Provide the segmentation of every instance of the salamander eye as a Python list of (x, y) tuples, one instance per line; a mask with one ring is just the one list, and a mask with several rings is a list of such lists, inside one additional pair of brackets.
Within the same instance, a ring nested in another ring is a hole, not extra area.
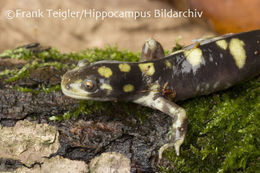
[(82, 86), (85, 90), (90, 91), (95, 91), (97, 87), (97, 85), (95, 81), (93, 80), (87, 79), (83, 81)]

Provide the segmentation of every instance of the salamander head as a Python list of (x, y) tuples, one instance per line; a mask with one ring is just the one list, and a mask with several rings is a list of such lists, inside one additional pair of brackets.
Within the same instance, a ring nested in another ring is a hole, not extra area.
[(130, 83), (130, 81), (134, 82), (137, 80), (135, 75), (130, 75), (131, 65), (127, 63), (112, 61), (101, 61), (94, 63), (89, 64), (84, 62), (80, 61), (75, 69), (70, 71), (66, 72), (62, 78), (61, 87), (64, 94), (70, 97), (78, 99), (103, 101), (122, 100), (127, 99), (127, 97), (130, 97), (136, 92), (137, 88), (141, 84), (135, 83)]

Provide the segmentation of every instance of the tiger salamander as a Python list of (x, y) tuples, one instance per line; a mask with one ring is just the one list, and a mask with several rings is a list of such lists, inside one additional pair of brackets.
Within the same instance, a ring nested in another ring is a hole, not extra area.
[(89, 63), (85, 61), (80, 61), (75, 69), (67, 72), (62, 78), (61, 87), (64, 94), (72, 98), (88, 100), (109, 101), (129, 101), (158, 110), (172, 117), (173, 121), (170, 131), (171, 142), (166, 144), (159, 149), (159, 160), (163, 152), (166, 148), (174, 146), (178, 156), (181, 148), (180, 147), (184, 140), (187, 130), (187, 116), (185, 110), (174, 102), (197, 96), (204, 95), (221, 90), (225, 89), (238, 83), (249, 79), (260, 74), (260, 30), (253, 31), (236, 34), (230, 34), (201, 41), (165, 57), (162, 48), (159, 43), (153, 40), (148, 40), (143, 47), (142, 58), (147, 60), (140, 62), (101, 61), (93, 63)]

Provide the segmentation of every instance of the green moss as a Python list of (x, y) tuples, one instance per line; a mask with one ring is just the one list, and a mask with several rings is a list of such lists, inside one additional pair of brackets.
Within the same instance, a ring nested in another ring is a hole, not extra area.
[(3, 76), (13, 75), (17, 73), (19, 71), (17, 70), (11, 70), (7, 69), (5, 70), (0, 72), (0, 78), (5, 77)]
[(89, 62), (93, 62), (103, 60), (110, 60), (123, 61), (134, 62), (139, 61), (140, 53), (133, 53), (129, 51), (123, 50), (124, 51), (119, 51), (117, 47), (112, 47), (108, 46), (104, 49), (101, 49), (97, 48), (84, 50), (78, 53), (72, 53), (68, 55), (71, 58), (75, 60), (87, 59)]
[[(175, 168), (174, 171), (181, 172), (253, 172), (256, 170), (260, 170), (260, 165), (259, 161), (260, 155), (260, 82), (256, 79), (219, 93), (186, 101), (179, 104), (185, 108), (189, 117), (188, 132), (185, 143), (182, 147), (181, 157), (176, 157), (173, 149), (164, 155), (172, 162)], [(161, 172), (172, 172), (173, 168), (168, 170), (164, 168)]]
[(180, 42), (182, 38), (180, 37), (178, 37), (175, 41), (175, 45), (172, 50), (172, 52), (174, 52), (180, 50), (185, 46), (183, 45), (182, 45), (178, 42)]
[(60, 91), (61, 90), (61, 86), (59, 85), (54, 85), (50, 87), (45, 87), (43, 84), (42, 89), (45, 93), (49, 93), (55, 91)]
[(38, 90), (37, 90), (25, 87), (21, 87), (15, 86), (17, 87), (11, 87), (14, 89), (20, 92), (29, 92), (34, 94), (38, 94), (42, 91)]
[(30, 74), (30, 70), (35, 69), (38, 63), (36, 62), (38, 61), (34, 61), (31, 63), (29, 63), (23, 66), (23, 68), (22, 68), (6, 80), (6, 82), (10, 83), (22, 78), (23, 78), (29, 75)]
[(18, 59), (31, 60), (33, 55), (32, 51), (28, 50), (30, 49), (22, 48), (16, 48), (18, 49), (11, 50), (7, 50), (0, 54), (0, 58), (3, 57), (9, 57), (13, 59)]
[[(108, 102), (88, 101), (81, 100), (80, 102), (79, 100), (79, 106), (77, 106), (75, 110), (72, 110), (67, 112), (62, 115), (58, 115), (52, 116), (48, 119), (56, 121), (68, 120), (72, 118), (77, 119), (80, 114), (87, 115), (85, 116), (90, 116), (94, 114), (102, 114), (104, 113), (108, 116), (114, 116), (115, 112), (115, 110), (120, 113), (119, 117), (125, 116), (129, 116), (127, 117), (134, 115), (141, 123), (146, 120), (149, 114), (152, 110), (148, 108), (142, 107), (137, 107), (135, 104), (131, 103), (117, 102), (119, 103)], [(122, 112), (119, 111), (122, 110)]]
[(74, 110), (67, 112), (62, 115), (54, 116), (52, 116), (48, 119), (55, 121), (68, 120), (72, 118), (77, 119), (80, 113), (85, 113), (83, 112), (87, 109), (86, 108), (87, 105), (85, 101), (80, 101), (80, 102), (79, 106), (75, 109), (77, 110)]

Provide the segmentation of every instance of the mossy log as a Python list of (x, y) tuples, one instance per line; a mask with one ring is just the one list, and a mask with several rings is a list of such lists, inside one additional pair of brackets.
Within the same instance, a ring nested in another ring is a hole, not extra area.
[[(82, 101), (75, 100), (64, 96), (60, 89), (61, 76), (69, 69), (73, 68), (78, 60), (86, 58), (91, 62), (104, 59), (127, 61), (137, 61), (140, 54), (133, 53), (126, 51), (118, 51), (117, 48), (95, 49), (86, 50), (78, 53), (62, 54), (55, 49), (39, 47), (38, 43), (3, 52), (0, 56), (0, 125), (9, 127), (14, 126), (16, 122), (25, 119), (35, 123), (47, 123), (58, 130), (60, 147), (57, 152), (53, 153), (48, 157), (59, 155), (74, 160), (81, 160), (87, 163), (96, 156), (109, 151), (118, 152), (128, 157), (131, 161), (131, 171), (150, 172), (160, 171), (165, 172), (175, 171), (180, 172), (222, 172), (233, 171), (248, 172), (260, 170), (260, 93), (259, 77), (222, 92), (214, 93), (208, 96), (191, 99), (178, 104), (186, 109), (189, 117), (188, 134), (181, 151), (181, 156), (177, 157), (173, 149), (164, 154), (164, 159), (158, 167), (157, 162), (157, 151), (168, 139), (167, 133), (171, 123), (172, 119), (163, 113), (130, 103), (125, 103)], [(6, 158), (0, 158), (1, 159), (6, 162)]]
[[(76, 54), (64, 55), (59, 53), (53, 49), (44, 49), (37, 44), (34, 46), (26, 46), (13, 50), (4, 52), (0, 59), (0, 117), (1, 125), (10, 127), (15, 125), (17, 121), (26, 119), (38, 123), (47, 123), (56, 127), (59, 132), (59, 136), (60, 148), (56, 153), (52, 153), (51, 157), (58, 155), (75, 160), (82, 160), (88, 163), (95, 157), (102, 153), (112, 151), (122, 153), (133, 160), (132, 167), (132, 171), (136, 170), (143, 171), (151, 171), (155, 170), (155, 162), (157, 151), (161, 145), (167, 141), (167, 133), (171, 120), (167, 115), (155, 114), (147, 117), (147, 109), (132, 104), (124, 103), (112, 103), (108, 102), (104, 103), (80, 101), (66, 97), (62, 93), (60, 89), (61, 76), (69, 69), (75, 66), (78, 56), (74, 60)], [(110, 56), (113, 54), (106, 54)]]

